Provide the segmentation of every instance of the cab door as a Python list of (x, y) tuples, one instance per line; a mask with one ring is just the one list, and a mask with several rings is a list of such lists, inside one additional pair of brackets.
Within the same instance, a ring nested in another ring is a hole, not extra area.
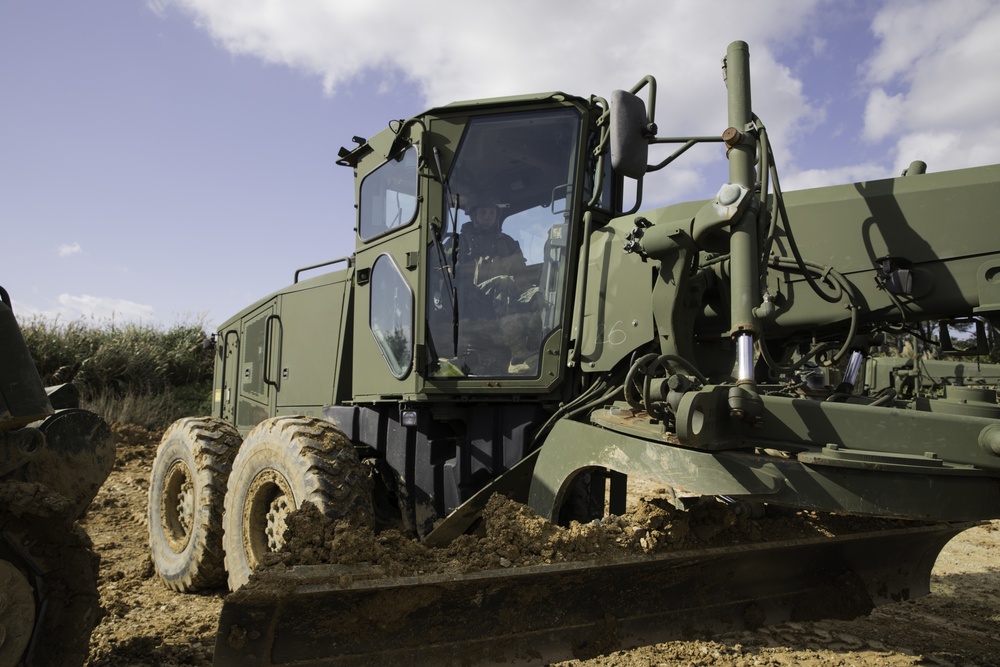
[(274, 414), (276, 381), (274, 363), (275, 351), (281, 323), (276, 312), (276, 302), (272, 300), (241, 320), (241, 352), (239, 359), (238, 398), (236, 404), (236, 426), (242, 433)]
[(220, 333), (222, 339), (217, 358), (215, 376), (221, 379), (222, 384), (216, 388), (214, 403), (214, 414), (232, 424), (236, 424), (236, 402), (239, 391), (238, 386), (240, 371), (240, 363), (239, 359), (241, 335), (239, 328), (233, 327)]
[(381, 160), (362, 180), (359, 186), (358, 237), (355, 278), (354, 356), (352, 384), (354, 400), (394, 400), (417, 391), (416, 362), (417, 324), (415, 316), (420, 285), (420, 226), (415, 224), (419, 211), (417, 167), (417, 146), (411, 145), (386, 158), (378, 158), (378, 150), (368, 159)]

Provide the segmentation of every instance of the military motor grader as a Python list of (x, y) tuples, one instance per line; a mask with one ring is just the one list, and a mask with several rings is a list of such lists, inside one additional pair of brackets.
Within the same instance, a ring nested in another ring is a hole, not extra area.
[(0, 286), (0, 667), (19, 665), (83, 665), (88, 656), (90, 634), (102, 616), (97, 584), (99, 559), (87, 534), (77, 523), (111, 471), (115, 458), (115, 445), (110, 429), (102, 418), (78, 407), (77, 390), (70, 384), (44, 387), (14, 315), (9, 294)]
[[(157, 573), (168, 586), (187, 592), (229, 581), (215, 653), (216, 664), (464, 664), (568, 657), (599, 634), (624, 647), (705, 623), (731, 627), (803, 616), (803, 600), (851, 575), (873, 605), (928, 593), (930, 569), (941, 546), (970, 523), (1000, 516), (1000, 410), (995, 399), (996, 368), (941, 360), (936, 383), (902, 382), (923, 370), (871, 358), (880, 336), (915, 331), (922, 321), (977, 328), (976, 343), (1000, 322), (1000, 247), (994, 242), (1000, 199), (1000, 166), (931, 174), (917, 161), (898, 178), (783, 194), (766, 126), (751, 110), (748, 46), (735, 41), (722, 61), (730, 125), (720, 136), (662, 137), (655, 122), (656, 84), (652, 76), (608, 99), (552, 93), (450, 104), (402, 121), (340, 153), (338, 163), (355, 171), (357, 248), (351, 257), (298, 270), (293, 284), (239, 312), (217, 331), (213, 415), (177, 421), (165, 435), (154, 463), (148, 508), (151, 546)], [(652, 477), (675, 491), (679, 504), (691, 496), (853, 515), (920, 520), (905, 527), (823, 540), (799, 540), (613, 563), (560, 564), (457, 577), (352, 582), (340, 566), (314, 566), (250, 574), (283, 543), (287, 515), (307, 501), (329, 516), (371, 526), (376, 506), (428, 544), (442, 544), (476, 527), (488, 497), (502, 492), (556, 523), (622, 512), (631, 476)], [(515, 275), (500, 276), (510, 290), (487, 292), (502, 305), (492, 315), (473, 303), (483, 286), (463, 277), (470, 213), (488, 195), (524, 257)], [(729, 177), (714, 199), (641, 210), (644, 182), (697, 144), (709, 144), (728, 157)], [(530, 324), (534, 355), (517, 359), (503, 319), (513, 315)], [(676, 150), (650, 165), (650, 148), (663, 146)]]

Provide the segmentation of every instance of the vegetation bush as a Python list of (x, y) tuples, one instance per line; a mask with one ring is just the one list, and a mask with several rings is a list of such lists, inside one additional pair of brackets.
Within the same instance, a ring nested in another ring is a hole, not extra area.
[(82, 406), (99, 414), (109, 421), (137, 424), (149, 428), (163, 428), (179, 417), (208, 414), (214, 361), (212, 351), (204, 346), (206, 332), (202, 324), (180, 324), (165, 328), (157, 325), (79, 320), (64, 322), (42, 318), (33, 318), (21, 322), (22, 332), (44, 383), (50, 385), (72, 382), (80, 390)]

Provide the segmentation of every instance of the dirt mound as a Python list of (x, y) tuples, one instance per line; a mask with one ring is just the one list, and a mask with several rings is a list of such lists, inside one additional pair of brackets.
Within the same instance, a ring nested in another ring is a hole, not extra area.
[[(1000, 667), (1000, 520), (962, 533), (947, 546), (938, 559), (932, 579), (932, 595), (915, 601), (879, 607), (866, 617), (850, 621), (790, 623), (735, 634), (668, 643), (606, 655), (590, 660), (561, 663), (563, 667), (629, 667), (707, 665), (722, 667), (774, 666), (837, 667), (898, 667), (915, 665)], [(650, 485), (634, 500), (625, 516), (562, 528), (552, 526), (522, 506), (497, 496), (488, 507), (485, 535), (459, 538), (449, 549), (431, 550), (395, 531), (352, 531), (323, 523), (314, 532), (295, 530), (292, 539), (299, 556), (279, 555), (275, 561), (286, 566), (325, 559), (346, 563), (371, 563), (390, 575), (473, 570), (602, 557), (605, 548), (643, 553), (736, 541), (751, 542), (878, 528), (882, 522), (857, 522), (849, 517), (823, 517), (806, 512), (786, 512), (760, 519), (742, 507), (710, 502), (681, 515), (669, 503), (665, 491)], [(115, 426), (120, 451), (113, 471), (83, 521), (101, 558), (100, 591), (106, 614), (92, 637), (89, 666), (210, 666), (224, 590), (189, 596), (166, 589), (155, 577), (149, 555), (145, 519), (150, 467), (160, 435), (141, 429)], [(309, 508), (293, 521), (315, 521)]]
[(526, 506), (496, 493), (487, 503), (483, 515), (483, 535), (463, 535), (444, 548), (430, 548), (391, 529), (378, 533), (324, 517), (316, 507), (308, 503), (288, 517), (287, 543), (280, 552), (264, 558), (269, 567), (324, 564), (369, 565), (383, 576), (410, 576), (427, 573), (444, 574), (590, 560), (597, 562), (619, 559), (624, 556), (871, 531), (913, 524), (908, 522), (842, 516), (803, 511), (782, 511), (773, 507), (767, 516), (757, 516), (745, 505), (707, 499), (681, 512), (666, 497), (639, 497), (624, 516), (611, 515), (585, 524), (573, 522), (567, 527), (555, 526)]

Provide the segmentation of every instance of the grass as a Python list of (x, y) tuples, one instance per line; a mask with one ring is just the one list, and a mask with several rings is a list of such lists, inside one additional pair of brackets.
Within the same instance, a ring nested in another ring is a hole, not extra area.
[(205, 349), (206, 329), (202, 324), (180, 324), (167, 328), (157, 325), (76, 320), (68, 322), (32, 317), (21, 324), (23, 335), (44, 383), (48, 386), (71, 382), (81, 391), (81, 406), (113, 422), (130, 423), (153, 429), (163, 428), (179, 417), (207, 414), (209, 410), (213, 363), (212, 349)]

